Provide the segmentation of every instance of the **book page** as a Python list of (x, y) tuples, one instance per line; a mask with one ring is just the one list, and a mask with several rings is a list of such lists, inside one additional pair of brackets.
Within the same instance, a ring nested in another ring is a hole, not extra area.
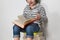
[(12, 22), (20, 27), (23, 28), (25, 28), (23, 27), (29, 23), (31, 19), (26, 19), (23, 15), (19, 15), (17, 20), (15, 20)]

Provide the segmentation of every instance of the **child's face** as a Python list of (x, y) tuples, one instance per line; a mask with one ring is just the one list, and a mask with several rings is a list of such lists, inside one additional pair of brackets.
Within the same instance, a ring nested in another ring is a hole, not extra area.
[(36, 2), (34, 1), (36, 0), (27, 0), (27, 2), (28, 4), (33, 6)]

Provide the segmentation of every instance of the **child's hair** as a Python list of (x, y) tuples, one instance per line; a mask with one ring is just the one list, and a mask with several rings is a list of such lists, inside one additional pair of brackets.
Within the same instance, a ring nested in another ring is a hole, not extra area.
[(35, 0), (36, 3), (40, 3), (40, 0)]
[[(40, 0), (35, 0), (36, 3), (40, 3), (42, 1)], [(26, 1), (27, 1), (28, 0), (26, 0)]]

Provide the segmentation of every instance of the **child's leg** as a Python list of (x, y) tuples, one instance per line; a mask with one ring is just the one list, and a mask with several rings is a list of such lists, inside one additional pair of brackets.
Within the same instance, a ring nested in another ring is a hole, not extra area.
[(20, 40), (20, 32), (24, 30), (16, 25), (14, 25), (13, 28), (13, 36), (14, 40)]
[(20, 40), (20, 38), (18, 37), (16, 38), (13, 39), (15, 40)]
[(34, 32), (38, 32), (40, 28), (39, 28), (38, 24), (34, 23), (31, 24), (26, 27), (26, 34), (27, 40), (32, 40), (34, 36), (33, 34)]

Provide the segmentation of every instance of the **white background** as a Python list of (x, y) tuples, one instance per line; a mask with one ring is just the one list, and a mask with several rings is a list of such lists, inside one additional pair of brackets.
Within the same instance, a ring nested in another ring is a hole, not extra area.
[[(13, 40), (12, 35), (13, 37), (12, 32), (13, 28), (12, 30), (13, 26), (12, 21), (15, 19), (17, 19), (17, 16), (23, 13), (23, 10), (26, 5), (26, 1), (24, 0), (0, 0), (0, 40)], [(47, 40), (60, 40), (60, 30), (59, 32), (60, 28), (60, 0), (42, 0), (41, 4), (45, 7), (48, 18), (49, 22), (48, 23), (48, 35)]]

